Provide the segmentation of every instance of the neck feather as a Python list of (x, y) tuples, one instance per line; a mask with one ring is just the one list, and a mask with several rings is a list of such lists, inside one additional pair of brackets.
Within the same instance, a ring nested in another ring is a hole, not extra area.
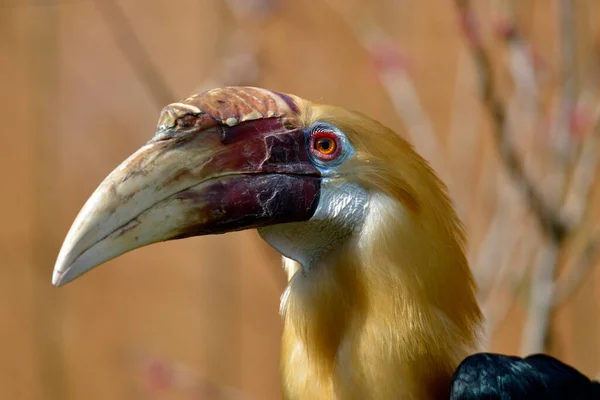
[(462, 233), (456, 221), (444, 221), (437, 217), (435, 209), (428, 215), (426, 210), (417, 216), (406, 211), (398, 201), (380, 193), (370, 195), (368, 213), (362, 230), (354, 235), (345, 243), (327, 254), (307, 271), (288, 258), (284, 262), (290, 281), (282, 299), (284, 326), (282, 349), (282, 375), (285, 399), (308, 398), (331, 399), (376, 398), (380, 399), (403, 398), (412, 399), (447, 398), (451, 376), (458, 364), (474, 349), (481, 316), (474, 295), (474, 285), (463, 250)]

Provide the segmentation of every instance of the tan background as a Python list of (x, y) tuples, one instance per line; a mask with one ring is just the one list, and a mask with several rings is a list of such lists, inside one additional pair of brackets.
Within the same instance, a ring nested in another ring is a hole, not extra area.
[[(466, 146), (471, 164), (455, 163), (441, 175), (453, 178), (452, 191), (467, 225), (471, 255), (481, 243), (497, 205), (498, 163), (486, 113), (479, 107), (476, 70), (460, 30), (453, 2), (440, 0), (321, 1), (117, 0), (86, 0), (38, 1), (0, 0), (0, 8), (0, 326), (0, 399), (174, 399), (229, 398), (233, 395), (214, 392), (235, 388), (246, 398), (273, 399), (279, 398), (278, 365), (280, 325), (277, 302), (286, 281), (277, 256), (253, 231), (153, 245), (127, 254), (60, 290), (50, 286), (51, 272), (60, 244), (80, 207), (104, 176), (152, 135), (161, 105), (186, 97), (197, 89), (226, 84), (251, 84), (357, 109), (400, 131), (404, 125), (374, 67), (358, 22), (370, 21), (388, 35), (406, 56), (410, 79), (444, 149)], [(600, 372), (599, 268), (588, 273), (583, 284), (553, 317), (548, 351), (592, 376)], [(512, 10), (525, 35), (546, 65), (546, 83), (560, 81), (557, 2), (538, 0)], [(598, 57), (600, 3), (575, 0), (579, 59)], [(519, 354), (525, 309), (523, 301), (516, 301), (495, 329), (491, 350)], [(148, 85), (131, 60), (145, 57), (132, 53), (128, 31), (119, 31), (124, 23), (137, 35), (174, 98), (164, 98)], [(486, 43), (491, 48), (500, 81), (510, 81), (502, 42), (491, 30), (494, 2), (477, 2)], [(462, 130), (478, 137), (476, 142), (461, 141)], [(580, 75), (587, 79), (591, 64), (585, 62)], [(586, 217), (593, 226), (597, 213), (591, 211)], [(587, 85), (582, 77), (577, 90)], [(506, 96), (512, 86), (503, 84)]]

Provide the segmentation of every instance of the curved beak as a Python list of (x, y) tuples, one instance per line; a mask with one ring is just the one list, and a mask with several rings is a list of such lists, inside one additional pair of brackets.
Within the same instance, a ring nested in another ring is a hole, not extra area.
[(319, 173), (310, 162), (306, 150), (303, 129), (290, 128), (284, 117), (260, 118), (230, 126), (220, 123), (202, 121), (202, 112), (189, 113), (190, 106), (179, 103), (181, 107), (174, 112), (172, 107), (163, 111), (157, 135), (147, 144), (138, 150), (107, 176), (84, 205), (69, 231), (58, 256), (53, 275), (53, 284), (59, 286), (75, 279), (96, 266), (137, 248), (161, 241), (201, 235), (216, 234), (288, 222), (304, 221), (311, 218), (318, 204), (320, 187)]

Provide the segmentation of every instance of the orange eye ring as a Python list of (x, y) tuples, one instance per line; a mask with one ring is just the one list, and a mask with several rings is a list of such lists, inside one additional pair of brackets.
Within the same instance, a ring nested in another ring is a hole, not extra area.
[(341, 144), (339, 138), (334, 132), (328, 131), (316, 131), (311, 137), (310, 146), (310, 150), (315, 157), (326, 161), (332, 160), (338, 157), (341, 152)]

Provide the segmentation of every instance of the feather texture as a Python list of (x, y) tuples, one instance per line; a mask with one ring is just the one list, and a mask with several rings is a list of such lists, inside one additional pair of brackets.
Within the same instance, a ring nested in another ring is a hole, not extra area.
[(568, 399), (573, 400), (585, 400), (600, 399), (600, 383), (592, 381), (571, 367), (550, 356), (538, 354), (524, 358), (487, 353), (480, 353), (469, 357), (462, 362), (453, 377), (451, 393), (451, 400), (474, 400), (478, 399), (501, 400), (541, 399), (552, 400)]
[(445, 186), (412, 147), (396, 133), (364, 115), (333, 106), (319, 105), (296, 98), (301, 119), (306, 127), (317, 122), (332, 123), (344, 132), (356, 150), (356, 155), (336, 168), (336, 179), (359, 184), (369, 192), (369, 211), (359, 231), (323, 257), (307, 272), (286, 262), (287, 271), (296, 271), (290, 280), (282, 307), (285, 321), (282, 348), (282, 374), (285, 397), (289, 399), (366, 399), (427, 399), (448, 398), (451, 377), (458, 364), (475, 349), (481, 316), (474, 294), (474, 284), (463, 249), (464, 232), (447, 195)]

